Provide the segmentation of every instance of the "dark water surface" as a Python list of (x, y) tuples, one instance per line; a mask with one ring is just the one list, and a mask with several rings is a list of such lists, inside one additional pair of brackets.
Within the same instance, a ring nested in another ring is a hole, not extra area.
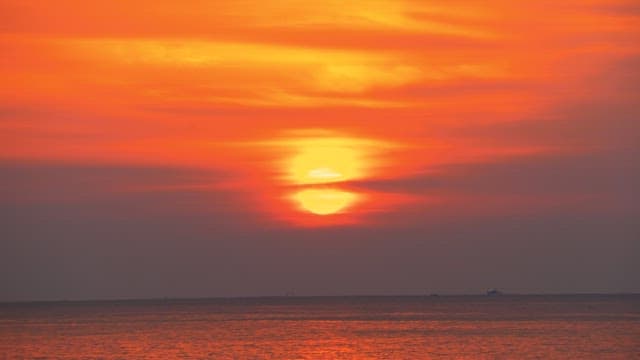
[(0, 359), (418, 359), (441, 358), (503, 358), (640, 359), (640, 295), (568, 295), (564, 296), (495, 296), (389, 297), (335, 297), (109, 301), (0, 304)]

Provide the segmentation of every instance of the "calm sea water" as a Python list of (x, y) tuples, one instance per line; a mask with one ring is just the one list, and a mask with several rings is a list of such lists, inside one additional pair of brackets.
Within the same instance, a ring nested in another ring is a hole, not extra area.
[(640, 359), (640, 296), (577, 295), (573, 296), (516, 296), (368, 297), (215, 299), (199, 300), (163, 300), (0, 304), (0, 358), (5, 359), (418, 359), (441, 358), (507, 358)]

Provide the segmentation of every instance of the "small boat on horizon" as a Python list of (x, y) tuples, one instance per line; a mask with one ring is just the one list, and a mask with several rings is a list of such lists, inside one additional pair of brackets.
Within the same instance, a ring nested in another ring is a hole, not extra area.
[(503, 293), (497, 289), (495, 288), (491, 288), (487, 290), (486, 293), (487, 296), (495, 296), (502, 295)]

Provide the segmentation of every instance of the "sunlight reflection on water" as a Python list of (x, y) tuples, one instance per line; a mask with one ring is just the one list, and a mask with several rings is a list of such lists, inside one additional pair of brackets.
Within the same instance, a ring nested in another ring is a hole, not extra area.
[(0, 351), (6, 359), (43, 358), (73, 359), (77, 358), (216, 359), (260, 358), (307, 359), (434, 358), (442, 357), (469, 358), (599, 358), (603, 357), (632, 358), (640, 353), (640, 296), (505, 296), (498, 298), (472, 297), (392, 297), (278, 298), (99, 302), (8, 304), (0, 305)]

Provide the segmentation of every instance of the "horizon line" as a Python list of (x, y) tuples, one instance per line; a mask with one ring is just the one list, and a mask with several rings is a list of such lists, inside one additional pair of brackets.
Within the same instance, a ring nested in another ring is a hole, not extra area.
[(0, 305), (22, 304), (45, 303), (87, 303), (110, 302), (133, 302), (156, 301), (195, 301), (218, 300), (237, 300), (272, 299), (299, 299), (322, 298), (389, 298), (396, 297), (415, 298), (420, 297), (425, 298), (454, 297), (471, 297), (494, 298), (518, 296), (640, 296), (640, 292), (587, 292), (565, 293), (518, 293), (502, 292), (494, 296), (486, 293), (440, 293), (418, 294), (398, 294), (394, 295), (386, 294), (356, 294), (334, 295), (297, 295), (293, 294), (275, 295), (237, 296), (215, 296), (193, 297), (151, 297), (129, 298), (97, 298), (75, 299), (37, 300), (0, 300)]

